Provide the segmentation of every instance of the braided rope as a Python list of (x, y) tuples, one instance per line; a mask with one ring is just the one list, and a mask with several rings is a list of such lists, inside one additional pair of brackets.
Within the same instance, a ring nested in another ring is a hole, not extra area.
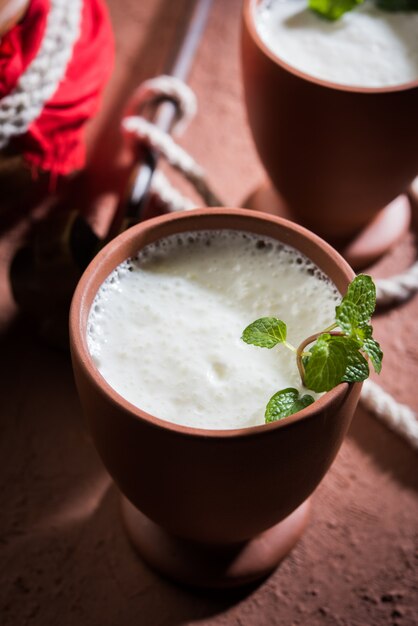
[(152, 177), (150, 189), (152, 193), (154, 193), (165, 206), (168, 211), (174, 212), (185, 211), (197, 208), (197, 204), (188, 198), (187, 198), (175, 188), (171, 184), (165, 175), (161, 171), (156, 170)]
[(418, 422), (416, 414), (407, 406), (397, 402), (395, 399), (374, 382), (369, 379), (363, 383), (361, 396), (361, 400), (366, 409), (374, 413), (390, 428), (408, 440), (412, 447), (418, 450)]
[(178, 115), (172, 129), (172, 133), (180, 134), (184, 131), (197, 112), (197, 100), (195, 95), (191, 88), (182, 81), (174, 77), (164, 75), (147, 80), (142, 83), (135, 92), (131, 100), (129, 108), (140, 114), (145, 104), (158, 102), (163, 98), (169, 99), (176, 103), (178, 107)]
[(381, 279), (376, 280), (377, 301), (379, 305), (387, 305), (399, 302), (402, 302), (406, 300), (418, 291), (418, 262), (416, 262), (404, 272), (389, 278)]
[(155, 125), (141, 117), (137, 116), (130, 116), (123, 120), (122, 125), (124, 130), (138, 139), (157, 152), (165, 158), (171, 166), (183, 174), (195, 188), (208, 206), (219, 206), (222, 204), (220, 200), (210, 188), (207, 182), (204, 170), (198, 163), (165, 132), (156, 127)]
[[(366, 409), (374, 413), (390, 428), (406, 439), (412, 447), (418, 450), (418, 415), (409, 407), (398, 402), (378, 385), (369, 379), (364, 382), (360, 399)], [(375, 280), (376, 286), (377, 305), (384, 306), (405, 301), (418, 291), (418, 262), (416, 262), (404, 272), (389, 278)]]
[[(140, 113), (145, 105), (166, 98), (175, 102), (178, 107), (178, 118), (174, 126), (178, 133), (189, 123), (196, 113), (197, 109), (197, 100), (192, 90), (182, 81), (174, 77), (164, 75), (146, 81), (135, 91), (127, 110), (139, 112), (139, 114), (126, 116), (122, 122), (122, 127), (126, 133), (133, 136), (164, 157), (171, 166), (183, 174), (195, 188), (208, 206), (219, 206), (223, 204), (209, 186), (203, 168), (183, 149), (177, 144), (168, 133), (162, 131), (153, 124), (142, 117)], [(190, 200), (186, 201), (182, 208), (181, 196), (170, 184), (166, 178), (158, 177), (153, 183), (154, 191), (159, 187), (159, 191), (164, 197), (166, 202), (173, 207), (178, 207), (171, 210), (180, 210), (190, 208)]]
[(79, 37), (83, 0), (72, 0), (70, 8), (66, 0), (50, 0), (50, 8), (47, 18), (44, 36), (37, 54), (25, 71), (20, 77), (15, 88), (10, 93), (0, 100), (0, 149), (5, 148), (12, 137), (25, 133), (40, 114), (46, 102), (53, 96), (66, 72), (67, 66), (72, 56), (74, 45)]

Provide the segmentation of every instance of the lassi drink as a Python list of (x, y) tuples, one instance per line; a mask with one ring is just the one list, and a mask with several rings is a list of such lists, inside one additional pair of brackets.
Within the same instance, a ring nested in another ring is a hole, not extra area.
[(88, 347), (98, 369), (107, 382), (124, 398), (144, 411), (167, 421), (199, 428), (224, 429), (247, 427), (264, 423), (264, 410), (269, 399), (279, 388), (294, 387), (302, 391), (294, 355), (287, 349), (262, 350), (241, 341), (242, 330), (256, 318), (272, 315), (287, 321), (289, 342), (298, 345), (305, 337), (326, 327), (334, 320), (336, 304), (341, 297), (334, 284), (308, 259), (297, 251), (273, 239), (233, 230), (195, 232), (170, 236), (146, 247), (134, 258), (129, 259), (116, 268), (101, 286), (91, 307), (88, 323)]
[(259, 37), (274, 55), (292, 67), (315, 78), (342, 85), (372, 88), (395, 87), (418, 80), (418, 11), (392, 12), (381, 10), (372, 2), (368, 0), (334, 22), (322, 18), (308, 8), (306, 0), (254, 0), (252, 7), (253, 18)]

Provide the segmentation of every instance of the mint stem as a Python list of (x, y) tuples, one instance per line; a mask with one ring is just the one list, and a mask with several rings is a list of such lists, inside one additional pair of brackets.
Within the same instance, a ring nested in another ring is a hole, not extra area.
[(286, 341), (283, 341), (283, 345), (293, 352), (296, 353), (297, 353), (297, 350), (293, 345)]
[(334, 330), (334, 329), (338, 327), (338, 324), (336, 323), (334, 323), (328, 327), (322, 331), (323, 332), (319, 334), (330, 333)]

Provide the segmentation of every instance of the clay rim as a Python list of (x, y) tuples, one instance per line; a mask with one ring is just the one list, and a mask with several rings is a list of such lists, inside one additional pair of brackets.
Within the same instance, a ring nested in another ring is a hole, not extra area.
[(290, 65), (277, 56), (268, 48), (259, 35), (253, 19), (253, 8), (261, 0), (244, 0), (243, 9), (243, 19), (246, 28), (256, 46), (273, 62), (291, 74), (308, 82), (319, 86), (338, 91), (343, 91), (351, 93), (376, 94), (385, 94), (404, 91), (418, 87), (418, 79), (405, 83), (399, 85), (382, 87), (368, 87), (354, 86), (335, 83), (321, 79), (305, 73)]
[[(102, 282), (96, 288), (94, 284), (97, 273), (104, 263), (114, 255), (114, 250), (127, 241), (134, 240), (140, 233), (164, 222), (187, 220), (192, 216), (224, 215), (254, 218), (278, 224), (311, 240), (316, 247), (320, 247), (338, 266), (349, 282), (354, 278), (355, 274), (346, 261), (326, 242), (310, 231), (286, 219), (246, 209), (218, 208), (193, 209), (183, 213), (169, 214), (150, 219), (131, 228), (119, 235), (104, 247), (91, 262), (83, 274), (77, 286), (72, 300), (69, 319), (71, 352), (78, 352), (80, 362), (91, 385), (112, 404), (134, 419), (144, 420), (152, 426), (176, 432), (180, 435), (214, 439), (239, 438), (265, 435), (272, 430), (288, 427), (295, 423), (308, 418), (334, 405), (340, 406), (353, 384), (342, 383), (301, 411), (282, 420), (266, 424), (236, 429), (204, 429), (176, 424), (148, 413), (131, 403), (118, 393), (105, 379), (95, 365), (88, 348), (86, 328), (88, 315), (95, 295)], [(107, 275), (122, 261), (118, 261)], [(93, 289), (93, 299), (89, 299)], [(175, 232), (187, 232), (187, 227), (182, 231)]]

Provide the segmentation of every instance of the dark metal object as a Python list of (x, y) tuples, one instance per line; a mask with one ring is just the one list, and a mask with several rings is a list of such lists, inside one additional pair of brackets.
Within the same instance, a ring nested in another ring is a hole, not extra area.
[[(190, 3), (188, 15), (181, 24), (177, 32), (175, 47), (171, 56), (166, 65), (164, 73), (184, 81), (186, 81), (190, 71), (198, 45), (207, 21), (212, 0), (194, 0)], [(141, 160), (133, 181), (128, 199), (123, 208), (123, 224), (125, 229), (141, 220), (143, 211), (148, 199), (148, 194), (153, 173), (158, 163), (158, 155), (151, 150), (146, 150), (145, 157)], [(178, 108), (175, 102), (168, 100), (164, 100), (158, 106), (152, 119), (154, 124), (163, 131), (170, 132), (178, 113)], [(112, 239), (120, 228), (120, 215), (118, 211), (109, 229), (108, 239)]]

